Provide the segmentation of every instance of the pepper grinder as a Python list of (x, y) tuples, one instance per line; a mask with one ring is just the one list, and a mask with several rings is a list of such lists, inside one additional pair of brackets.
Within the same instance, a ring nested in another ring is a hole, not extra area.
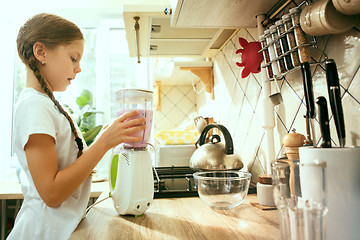
[(301, 147), (304, 145), (306, 138), (303, 134), (297, 133), (296, 134), (296, 129), (292, 129), (292, 132), (285, 135), (283, 139), (283, 143), (286, 148), (286, 150), (285, 152), (288, 159), (289, 160), (299, 160), (299, 147)]
[(306, 142), (306, 138), (303, 134), (297, 133), (296, 134), (296, 129), (292, 129), (292, 132), (287, 134), (283, 139), (283, 143), (286, 148), (286, 151), (285, 151), (287, 158), (286, 160), (281, 160), (288, 163), (290, 167), (290, 177), (289, 181), (290, 187), (290, 192), (292, 196), (300, 196), (301, 194), (300, 186), (296, 185), (300, 181), (295, 179), (298, 175), (299, 177), (298, 170), (299, 172), (298, 165), (294, 163), (299, 161), (299, 147), (303, 147), (305, 140)]

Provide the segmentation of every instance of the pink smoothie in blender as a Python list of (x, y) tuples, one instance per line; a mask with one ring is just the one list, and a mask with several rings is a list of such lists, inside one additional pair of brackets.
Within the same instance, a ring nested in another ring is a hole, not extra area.
[(152, 106), (153, 92), (147, 90), (137, 89), (125, 89), (116, 92), (116, 98), (118, 105), (119, 103), (119, 108), (117, 112), (118, 117), (127, 112), (136, 110), (140, 114), (132, 118), (133, 119), (142, 117), (146, 117), (146, 128), (142, 131), (132, 134), (132, 136), (142, 137), (142, 141), (138, 142), (128, 142), (124, 143), (124, 148), (130, 149), (133, 148), (139, 149), (146, 148), (148, 144), (152, 126), (153, 113)]
[(118, 117), (127, 112), (132, 112), (130, 111), (137, 110), (140, 114), (130, 119), (140, 118), (141, 117), (145, 117), (146, 119), (146, 128), (142, 131), (132, 134), (131, 135), (131, 136), (138, 137), (142, 136), (143, 137), (142, 141), (138, 142), (130, 143), (124, 143), (124, 148), (145, 148), (148, 144), (151, 131), (152, 124), (153, 112), (152, 110), (148, 110), (130, 109), (122, 109), (117, 112)]

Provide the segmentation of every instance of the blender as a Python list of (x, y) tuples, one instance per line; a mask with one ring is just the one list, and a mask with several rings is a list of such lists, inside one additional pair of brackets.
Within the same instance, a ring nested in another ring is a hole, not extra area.
[(114, 206), (117, 212), (121, 215), (141, 215), (149, 208), (152, 203), (154, 194), (154, 185), (152, 165), (149, 151), (147, 149), (149, 139), (151, 131), (153, 114), (152, 106), (153, 96), (153, 91), (138, 89), (125, 89), (116, 92), (116, 102), (118, 106), (117, 116), (120, 116), (126, 112), (136, 110), (140, 113), (133, 118), (146, 117), (146, 128), (142, 131), (133, 134), (133, 136), (142, 136), (142, 141), (138, 142), (125, 142), (113, 148), (111, 157), (109, 173), (110, 196), (112, 197)]

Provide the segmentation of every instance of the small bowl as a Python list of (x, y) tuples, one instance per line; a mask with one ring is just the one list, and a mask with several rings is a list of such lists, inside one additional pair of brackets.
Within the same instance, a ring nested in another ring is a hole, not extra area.
[(202, 200), (213, 208), (222, 210), (229, 209), (233, 208), (240, 205), (245, 199), (247, 195), (249, 187), (251, 177), (251, 173), (240, 171), (235, 171), (230, 170), (226, 171), (217, 171), (197, 172), (193, 174), (198, 193)]

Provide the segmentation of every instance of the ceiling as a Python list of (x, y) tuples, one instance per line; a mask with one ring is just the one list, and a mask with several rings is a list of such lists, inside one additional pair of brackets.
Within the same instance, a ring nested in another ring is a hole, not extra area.
[(81, 27), (97, 27), (100, 19), (122, 18), (123, 6), (123, 0), (79, 0), (75, 1), (71, 0), (54, 1), (38, 0), (34, 0), (30, 1), (26, 0), (19, 0), (17, 1), (7, 1), (6, 5), (1, 7), (0, 14), (0, 18), (5, 19), (6, 21), (18, 26), (22, 25), (27, 19), (38, 13), (45, 12), (59, 15), (75, 23)]

